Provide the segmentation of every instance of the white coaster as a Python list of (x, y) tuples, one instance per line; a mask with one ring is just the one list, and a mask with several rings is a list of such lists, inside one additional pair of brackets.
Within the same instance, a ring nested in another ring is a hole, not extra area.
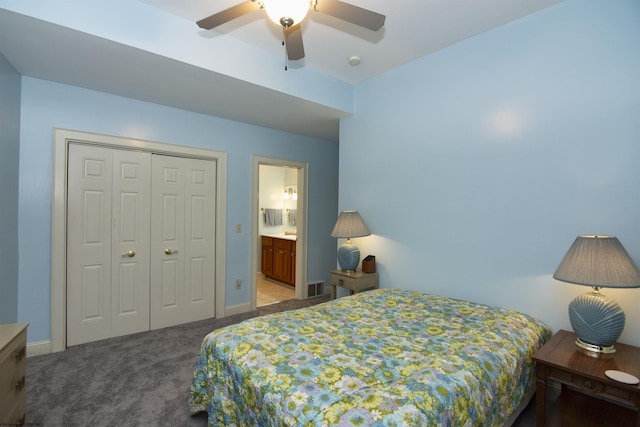
[(606, 370), (605, 375), (609, 378), (621, 383), (633, 385), (640, 383), (640, 380), (636, 377), (628, 373), (616, 370)]

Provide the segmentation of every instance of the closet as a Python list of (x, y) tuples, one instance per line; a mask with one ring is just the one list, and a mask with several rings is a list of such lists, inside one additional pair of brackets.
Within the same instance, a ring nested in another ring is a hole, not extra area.
[(68, 157), (67, 244), (67, 346), (215, 317), (215, 161), (177, 157), (146, 152), (70, 143)]

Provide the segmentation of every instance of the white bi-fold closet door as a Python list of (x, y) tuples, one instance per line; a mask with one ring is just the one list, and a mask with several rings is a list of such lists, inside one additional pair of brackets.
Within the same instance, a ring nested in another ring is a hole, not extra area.
[(177, 157), (79, 144), (70, 144), (68, 159), (67, 256), (67, 346), (199, 320), (215, 316), (215, 161)]

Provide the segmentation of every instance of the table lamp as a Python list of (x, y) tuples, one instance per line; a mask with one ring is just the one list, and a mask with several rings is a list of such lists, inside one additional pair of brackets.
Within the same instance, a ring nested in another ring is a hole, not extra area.
[(355, 271), (358, 265), (360, 257), (360, 252), (357, 246), (351, 243), (350, 238), (367, 236), (371, 234), (368, 228), (361, 217), (358, 211), (352, 210), (347, 210), (340, 213), (335, 225), (331, 234), (332, 237), (343, 238), (347, 239), (338, 249), (338, 261), (340, 266), (343, 271)]
[(601, 288), (640, 288), (640, 271), (618, 239), (614, 236), (584, 235), (577, 237), (553, 275), (555, 279), (565, 282), (593, 287), (593, 291), (576, 297), (569, 305), (569, 316), (572, 327), (577, 336), (576, 345), (591, 352), (602, 353), (615, 353), (614, 344), (622, 333), (625, 323), (625, 314), (621, 307), (614, 301), (599, 292)]

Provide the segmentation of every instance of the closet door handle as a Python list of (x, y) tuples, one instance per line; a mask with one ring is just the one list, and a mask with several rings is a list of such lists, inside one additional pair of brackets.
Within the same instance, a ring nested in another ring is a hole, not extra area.
[(176, 254), (178, 252), (177, 250), (173, 250), (169, 248), (166, 248), (164, 251), (166, 255)]
[(122, 254), (122, 257), (130, 257), (130, 258), (135, 256), (135, 251), (133, 250), (129, 250), (131, 251), (128, 251)]

